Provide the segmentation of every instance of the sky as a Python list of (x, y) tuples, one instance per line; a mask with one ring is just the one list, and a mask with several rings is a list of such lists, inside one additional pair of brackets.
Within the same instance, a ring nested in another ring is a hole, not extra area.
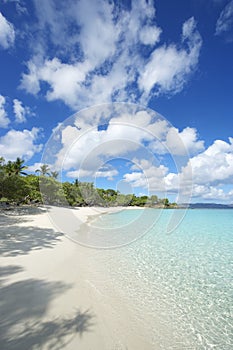
[(73, 181), (77, 178), (81, 181), (93, 181), (96, 186), (115, 189), (127, 193), (166, 196), (172, 200), (203, 202), (233, 203), (233, 0), (136, 0), (132, 1), (126, 0), (107, 1), (101, 0), (0, 0), (0, 154), (7, 161), (21, 157), (29, 167), (28, 171), (33, 173), (43, 163), (49, 164), (50, 168), (59, 171), (61, 181)]

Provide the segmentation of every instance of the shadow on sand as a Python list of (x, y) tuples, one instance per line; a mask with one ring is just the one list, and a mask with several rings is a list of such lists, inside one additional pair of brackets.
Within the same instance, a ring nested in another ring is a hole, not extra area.
[[(11, 277), (25, 270), (22, 266), (9, 264), (11, 265), (0, 266), (0, 346), (1, 350), (20, 350), (43, 349), (64, 349), (71, 340), (77, 335), (82, 336), (84, 332), (91, 331), (94, 316), (88, 309), (83, 311), (75, 308), (74, 313), (53, 318), (48, 318), (47, 313), (48, 307), (54, 299), (67, 291), (67, 290), (73, 286), (59, 281), (48, 281), (44, 279), (29, 278), (25, 279)], [(24, 222), (30, 222), (30, 217), (21, 214), (40, 214), (40, 208), (29, 208), (27, 213), (21, 211), (16, 214), (12, 212), (7, 214), (3, 213), (0, 214), (0, 255), (4, 260), (4, 257), (14, 257), (27, 254), (33, 250), (38, 250), (44, 248), (53, 248), (61, 239), (62, 234), (51, 229), (32, 226), (19, 226), (18, 224)]]
[(36, 206), (30, 206), (24, 205), (26, 206), (12, 206), (0, 207), (0, 213), (8, 216), (12, 216), (31, 215), (35, 215), (43, 213), (46, 211), (46, 208), (41, 206), (42, 207)]
[(62, 233), (55, 232), (53, 229), (39, 228), (34, 227), (36, 226), (20, 227), (16, 225), (13, 225), (6, 228), (5, 226), (0, 227), (0, 255), (5, 256), (11, 257), (19, 255), (28, 254), (32, 250), (38, 250), (44, 248), (53, 248), (61, 239)]
[(46, 348), (53, 349), (63, 349), (77, 334), (81, 336), (85, 332), (91, 331), (93, 324), (92, 322), (93, 316), (89, 309), (84, 311), (77, 310), (71, 315), (62, 318), (46, 319), (42, 320), (52, 299), (61, 294), (72, 286), (58, 282), (49, 282), (39, 279), (29, 279), (23, 280), (9, 284), (4, 283), (10, 275), (23, 271), (21, 267), (16, 265), (11, 265), (0, 268), (0, 275), (1, 280), (0, 289), (0, 313), (1, 317), (0, 326), (0, 342), (2, 350), (15, 350), (38, 349)]
[[(52, 229), (44, 228), (40, 228), (33, 226), (22, 227), (17, 225), (20, 223), (27, 222), (31, 219), (20, 214), (12, 216), (0, 213), (0, 256), (15, 256), (19, 255), (28, 254), (32, 250), (38, 250), (44, 248), (52, 248), (55, 244), (59, 242), (62, 235), (62, 233), (56, 232)], [(35, 216), (35, 210), (37, 214), (41, 214), (41, 208), (28, 208), (29, 212)]]

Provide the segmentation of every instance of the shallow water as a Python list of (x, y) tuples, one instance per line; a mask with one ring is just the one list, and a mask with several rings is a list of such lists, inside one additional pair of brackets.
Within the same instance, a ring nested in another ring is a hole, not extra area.
[[(109, 272), (112, 285), (117, 288), (125, 301), (133, 306), (136, 316), (145, 327), (147, 336), (155, 349), (199, 349), (197, 350), (208, 349), (229, 350), (233, 348), (233, 210), (217, 210), (213, 209), (191, 210), (183, 212), (184, 218), (175, 230), (171, 234), (167, 234), (167, 224), (176, 211), (172, 210), (157, 211), (153, 209), (141, 210), (130, 210), (102, 216), (95, 220), (90, 227), (89, 236), (105, 228), (104, 236), (109, 235), (118, 235), (118, 239), (123, 237), (127, 241), (126, 236), (139, 238), (130, 244), (114, 250), (105, 251), (103, 257), (108, 262), (106, 266)], [(143, 234), (139, 236), (140, 229)]]

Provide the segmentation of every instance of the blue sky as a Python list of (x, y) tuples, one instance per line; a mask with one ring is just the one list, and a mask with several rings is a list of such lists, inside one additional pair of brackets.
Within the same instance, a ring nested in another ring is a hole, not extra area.
[[(72, 181), (77, 177), (95, 182), (97, 186), (109, 187), (138, 194), (156, 194), (175, 199), (181, 194), (182, 199), (190, 195), (190, 187), (192, 183), (192, 201), (233, 203), (233, 89), (232, 85), (233, 71), (233, 0), (169, 0), (147, 1), (142, 0), (128, 1), (70, 0), (66, 1), (44, 0), (1, 0), (0, 8), (0, 153), (7, 160), (21, 156), (30, 167), (32, 172), (44, 161), (63, 175), (62, 180), (68, 179)], [(133, 103), (137, 106), (129, 105), (110, 107), (112, 102)], [(46, 144), (53, 132), (52, 143)], [(165, 118), (152, 113), (151, 109), (159, 113)], [(85, 113), (76, 113), (87, 108)]]

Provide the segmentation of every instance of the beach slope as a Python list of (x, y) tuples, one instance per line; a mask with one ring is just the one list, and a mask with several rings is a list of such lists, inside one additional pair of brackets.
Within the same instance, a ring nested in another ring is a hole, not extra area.
[[(44, 207), (9, 213), (0, 213), (0, 220), (1, 224), (0, 231), (0, 313), (1, 317), (0, 336), (1, 349), (16, 350), (34, 349), (117, 350), (123, 349), (146, 350), (152, 348), (145, 336), (139, 321), (134, 316), (133, 310), (121, 300), (119, 292), (108, 286), (108, 276), (101, 264), (103, 251), (83, 247), (66, 237), (54, 224)], [(108, 211), (107, 209), (83, 208), (78, 208), (75, 213), (79, 219), (80, 225), (85, 223), (89, 217)], [(63, 213), (63, 220), (70, 208), (59, 208)]]

